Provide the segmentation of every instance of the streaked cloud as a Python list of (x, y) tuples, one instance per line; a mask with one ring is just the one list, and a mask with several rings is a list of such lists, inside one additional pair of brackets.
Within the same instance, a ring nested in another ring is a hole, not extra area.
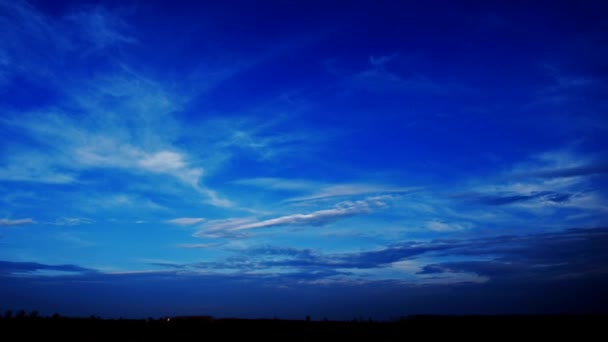
[(180, 218), (171, 219), (164, 222), (171, 224), (183, 226), (188, 226), (200, 223), (204, 221), (205, 220), (204, 218), (186, 217), (182, 217)]
[(59, 226), (76, 226), (95, 223), (95, 221), (91, 219), (82, 217), (65, 217), (57, 219), (53, 222), (52, 222), (48, 224)]
[(561, 178), (583, 176), (595, 175), (604, 174), (608, 173), (608, 163), (595, 163), (585, 165), (568, 167), (549, 169), (543, 169), (535, 171), (531, 171), (526, 174), (521, 174), (520, 176), (525, 176), (545, 178)]
[(347, 83), (347, 87), (355, 89), (363, 89), (369, 92), (385, 94), (411, 93), (424, 94), (443, 95), (456, 92), (456, 93), (471, 92), (466, 87), (445, 82), (440, 82), (419, 71), (411, 71), (404, 73), (403, 67), (394, 68), (394, 66), (405, 63), (411, 64), (419, 57), (407, 56), (400, 56), (397, 52), (389, 55), (369, 56), (369, 67), (366, 69), (354, 74)]
[(120, 17), (110, 12), (102, 6), (99, 5), (95, 6), (85, 6), (82, 10), (73, 12), (66, 17), (66, 21), (72, 23), (79, 29), (74, 31), (80, 33), (82, 39), (91, 46), (91, 50), (96, 51), (105, 49), (114, 45), (125, 44), (131, 44), (137, 42), (136, 38), (128, 33), (130, 29), (127, 23)]
[(200, 231), (193, 235), (197, 237), (219, 237), (253, 229), (283, 226), (323, 226), (344, 218), (362, 214), (371, 213), (373, 209), (384, 206), (383, 198), (370, 197), (369, 199), (352, 202), (342, 202), (330, 209), (324, 209), (305, 214), (292, 214), (264, 220), (258, 220), (254, 218), (245, 218), (209, 221), (202, 226)]
[(388, 185), (384, 185), (360, 183), (346, 183), (340, 184), (318, 181), (302, 179), (292, 179), (273, 177), (263, 177), (261, 178), (241, 179), (232, 182), (235, 184), (256, 187), (266, 190), (285, 191), (289, 191), (309, 193), (306, 195), (288, 198), (283, 202), (298, 202), (322, 200), (338, 197), (345, 197), (365, 195), (377, 193), (380, 194), (395, 194), (412, 192), (420, 189), (420, 187), (403, 187)]
[(458, 223), (446, 222), (438, 220), (431, 220), (426, 223), (426, 227), (430, 230), (440, 232), (459, 231), (472, 228), (474, 226), (469, 223)]
[(189, 249), (205, 249), (214, 248), (223, 245), (222, 243), (193, 243), (191, 244), (178, 244), (177, 246), (178, 248)]
[[(49, 156), (21, 146), (19, 155), (7, 156), (8, 162), (6, 167), (0, 169), (0, 179), (15, 181), (23, 180), (50, 183), (71, 183), (78, 182), (82, 173), (92, 169), (104, 169), (111, 168), (139, 174), (144, 173), (170, 176), (207, 198), (207, 202), (216, 206), (231, 206), (231, 202), (202, 184), (201, 180), (205, 171), (191, 154), (175, 149), (166, 135), (169, 130), (163, 130), (163, 126), (170, 127), (171, 115), (179, 106), (176, 99), (158, 83), (147, 81), (143, 86), (135, 80), (127, 80), (122, 76), (90, 81), (93, 89), (79, 89), (68, 95), (77, 103), (81, 105), (80, 109), (89, 113), (76, 120), (66, 112), (55, 110), (51, 113), (41, 113), (35, 112), (18, 115), (9, 115), (2, 119), (3, 123), (30, 136), (54, 153)], [(132, 113), (124, 116), (107, 114), (106, 101), (98, 92), (118, 102), (114, 104), (113, 112)], [(149, 93), (159, 93), (154, 99), (148, 99)], [(102, 121), (103, 131), (98, 128)], [(97, 114), (103, 118), (98, 120)], [(27, 116), (32, 120), (24, 120)]]
[(569, 201), (574, 195), (569, 193), (562, 193), (550, 191), (533, 191), (529, 193), (504, 193), (486, 194), (474, 193), (453, 195), (452, 197), (455, 198), (474, 201), (482, 204), (498, 206), (503, 205), (507, 205), (515, 203), (533, 201), (547, 201), (555, 203), (561, 203)]
[(235, 184), (242, 185), (263, 188), (261, 189), (275, 190), (298, 191), (309, 191), (317, 188), (326, 186), (325, 183), (301, 179), (289, 179), (274, 177), (262, 177), (258, 178), (242, 179), (231, 182)]
[(0, 219), (0, 226), (18, 226), (32, 224), (36, 223), (37, 222), (30, 218), (26, 218), (22, 219)]
[(346, 184), (342, 185), (335, 185), (329, 186), (307, 196), (294, 197), (286, 200), (286, 202), (295, 202), (306, 201), (321, 200), (335, 197), (350, 196), (356, 196), (376, 193), (381, 194), (401, 194), (418, 190), (421, 188), (409, 187), (396, 187), (376, 185), (360, 184)]
[(33, 262), (20, 262), (4, 261), (0, 261), (0, 274), (4, 275), (7, 274), (21, 274), (34, 273), (38, 271), (56, 271), (60, 272), (81, 273), (92, 273), (96, 272), (95, 270), (75, 265), (70, 264), (60, 265), (50, 265)]

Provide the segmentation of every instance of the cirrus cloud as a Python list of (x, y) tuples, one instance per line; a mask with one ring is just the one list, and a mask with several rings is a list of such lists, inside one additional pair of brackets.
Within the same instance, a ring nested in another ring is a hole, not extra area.
[(29, 218), (26, 218), (22, 219), (0, 219), (0, 226), (18, 226), (32, 224), (36, 223), (33, 219)]

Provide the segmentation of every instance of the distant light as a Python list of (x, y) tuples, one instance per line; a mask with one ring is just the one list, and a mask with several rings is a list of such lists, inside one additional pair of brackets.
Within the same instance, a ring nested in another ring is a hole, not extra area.
[(166, 318), (168, 319), (165, 321), (169, 322), (170, 320), (170, 318)]

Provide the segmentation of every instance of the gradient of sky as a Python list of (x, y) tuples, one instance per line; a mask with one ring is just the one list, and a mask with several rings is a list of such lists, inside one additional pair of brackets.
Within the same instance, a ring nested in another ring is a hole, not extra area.
[(357, 317), (384, 319), (410, 314), (606, 312), (608, 305), (608, 37), (607, 5), (602, 1), (533, 2), (281, 1), (0, 1), (0, 310), (24, 308), (50, 314), (139, 317), (196, 314), (217, 316), (350, 319)]

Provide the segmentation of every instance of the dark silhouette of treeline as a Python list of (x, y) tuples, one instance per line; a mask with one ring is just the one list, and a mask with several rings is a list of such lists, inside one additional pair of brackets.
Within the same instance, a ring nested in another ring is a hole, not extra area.
[(592, 315), (532, 315), (496, 316), (410, 316), (391, 321), (379, 321), (355, 319), (348, 321), (311, 320), (308, 316), (304, 320), (214, 318), (210, 316), (186, 316), (140, 319), (105, 319), (95, 316), (84, 318), (65, 317), (58, 314), (43, 317), (35, 311), (28, 313), (22, 310), (16, 312), (8, 311), (0, 318), (0, 340), (27, 340), (38, 339), (66, 341), (194, 341), (214, 339), (278, 341), (308, 341), (333, 339), (337, 340), (376, 341), (405, 341), (414, 338), (453, 337), (479, 338), (490, 340), (509, 338), (525, 339), (533, 337), (541, 338), (554, 337), (590, 340), (598, 334), (603, 335), (608, 324), (608, 316)]

